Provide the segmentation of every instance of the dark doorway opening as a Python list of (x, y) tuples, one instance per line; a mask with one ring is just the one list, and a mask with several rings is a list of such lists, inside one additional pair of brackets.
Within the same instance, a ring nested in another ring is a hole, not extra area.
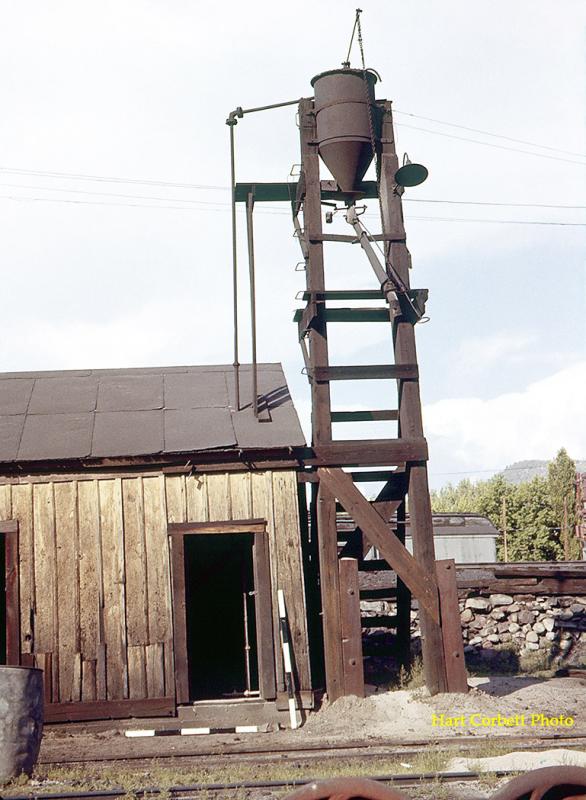
[(190, 701), (236, 697), (242, 697), (258, 692), (258, 659), (255, 612), (253, 553), (254, 534), (250, 533), (225, 534), (214, 533), (184, 536), (184, 545), (187, 657)]

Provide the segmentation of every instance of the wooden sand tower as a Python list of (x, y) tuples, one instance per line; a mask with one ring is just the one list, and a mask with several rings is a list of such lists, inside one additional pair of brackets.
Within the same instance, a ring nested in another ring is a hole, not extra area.
[[(298, 100), (301, 138), (301, 169), (297, 184), (233, 184), (233, 201), (247, 203), (251, 284), (254, 289), (254, 264), (252, 240), (252, 212), (255, 201), (290, 201), (306, 274), (305, 306), (295, 316), (312, 397), (312, 444), (300, 466), (300, 478), (312, 485), (311, 539), (318, 557), (326, 688), (330, 701), (347, 694), (364, 694), (358, 576), (365, 552), (373, 545), (397, 576), (397, 613), (395, 623), (399, 661), (408, 663), (410, 644), (410, 613), (412, 596), (419, 604), (425, 679), (431, 693), (467, 691), (454, 562), (436, 562), (427, 471), (428, 448), (423, 432), (414, 326), (421, 318), (428, 291), (410, 289), (410, 255), (407, 249), (401, 202), (404, 187), (420, 183), (427, 171), (419, 165), (407, 163), (400, 169), (395, 146), (391, 101), (374, 99), (376, 72), (344, 66), (313, 78), (315, 97)], [(388, 323), (390, 362), (382, 364), (330, 365), (328, 350), (328, 324), (341, 322)], [(332, 411), (330, 385), (332, 381), (358, 382), (371, 379), (397, 382), (398, 407), (363, 411)], [(352, 243), (358, 270), (374, 276), (372, 289), (328, 290), (325, 279), (324, 242)], [(374, 421), (397, 421), (397, 438), (348, 440), (332, 438), (332, 423)], [(382, 231), (371, 235), (360, 222), (361, 200), (378, 199)], [(345, 235), (323, 233), (322, 212), (332, 213), (332, 207), (344, 215), (352, 231)], [(346, 510), (356, 528), (340, 551), (336, 523), (336, 507)], [(375, 501), (368, 501), (357, 485), (366, 481), (385, 481)], [(373, 300), (378, 307), (332, 307), (331, 302)], [(414, 554), (404, 547), (407, 502)], [(228, 119), (232, 139), (238, 116), (265, 108), (234, 111)], [(376, 164), (377, 181), (362, 180), (373, 158)], [(320, 180), (320, 158), (324, 161), (335, 180)]]

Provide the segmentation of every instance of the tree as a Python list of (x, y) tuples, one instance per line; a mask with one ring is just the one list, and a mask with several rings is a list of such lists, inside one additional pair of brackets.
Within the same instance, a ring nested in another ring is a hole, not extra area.
[[(529, 561), (575, 559), (580, 559), (580, 545), (574, 536), (575, 510), (575, 465), (565, 450), (561, 449), (554, 460), (548, 464), (548, 478), (539, 477), (515, 485), (507, 482), (501, 473), (487, 480), (474, 483), (465, 479), (456, 486), (449, 484), (441, 490), (432, 492), (432, 510), (442, 513), (480, 513), (487, 517), (499, 531), (507, 530), (507, 556), (509, 561)], [(499, 559), (504, 560), (504, 537), (497, 546)]]
[(550, 501), (553, 513), (554, 523), (559, 532), (560, 545), (562, 549), (562, 557), (567, 560), (580, 558), (581, 548), (574, 535), (575, 525), (576, 475), (576, 465), (565, 449), (561, 448), (554, 459), (548, 465), (548, 485)]
[(509, 548), (509, 561), (527, 561), (558, 560), (563, 557), (563, 550), (559, 541), (559, 532), (555, 525), (555, 519), (550, 501), (548, 481), (544, 478), (536, 477), (530, 481), (521, 483), (515, 486), (511, 498), (511, 505), (508, 517), (510, 521)]
[(432, 507), (435, 512), (442, 513), (460, 513), (471, 512), (478, 513), (476, 509), (478, 498), (478, 488), (479, 484), (475, 484), (467, 479), (463, 479), (456, 487), (449, 483), (440, 490), (431, 492)]

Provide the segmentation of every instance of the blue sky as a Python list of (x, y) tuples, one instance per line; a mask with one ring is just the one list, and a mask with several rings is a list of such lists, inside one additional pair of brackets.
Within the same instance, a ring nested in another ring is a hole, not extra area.
[[(2, 212), (3, 313), (0, 370), (16, 370), (231, 362), (229, 183), (226, 116), (236, 105), (250, 107), (311, 94), (310, 77), (342, 62), (353, 22), (355, 2), (299, 2), (295, 4), (121, 0), (4, 3), (0, 41), (0, 208)], [(586, 393), (584, 209), (428, 203), (424, 200), (585, 206), (586, 148), (586, 8), (578, 0), (471, 3), (460, 0), (414, 0), (401, 4), (364, 0), (362, 16), (367, 62), (383, 75), (377, 96), (394, 99), (399, 150), (430, 167), (429, 181), (405, 194), (405, 218), (413, 262), (412, 285), (430, 289), (429, 323), (417, 328), (426, 431), (430, 444), (432, 485), (464, 476), (482, 477), (520, 458), (551, 458), (562, 445), (576, 458), (586, 457), (583, 399)], [(310, 399), (291, 317), (304, 276), (293, 269), (300, 257), (285, 207), (259, 208), (255, 218), (259, 298), (260, 359), (282, 360), (306, 431)], [(237, 127), (239, 179), (283, 181), (299, 157), (294, 108), (246, 117)], [(331, 332), (333, 363), (365, 363), (388, 359), (388, 340), (379, 327), (352, 326)], [(329, 248), (327, 275), (332, 287), (373, 286), (369, 267), (359, 250)], [(394, 390), (374, 382), (357, 392), (336, 387), (336, 407), (388, 407)], [(390, 429), (356, 426), (344, 435), (386, 434)], [(75, 180), (72, 173), (120, 180)], [(452, 126), (465, 126), (510, 138), (497, 138)], [(367, 216), (369, 226), (377, 226), (376, 203)], [(243, 309), (243, 353), (249, 353)], [(345, 222), (338, 218), (331, 230), (344, 232)], [(136, 183), (147, 180), (191, 187)]]

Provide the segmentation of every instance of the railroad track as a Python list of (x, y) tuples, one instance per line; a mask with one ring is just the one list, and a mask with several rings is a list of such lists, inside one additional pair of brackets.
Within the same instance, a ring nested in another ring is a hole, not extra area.
[[(456, 753), (468, 753), (488, 742), (523, 750), (531, 751), (547, 749), (556, 744), (569, 748), (586, 748), (586, 735), (573, 735), (562, 733), (537, 737), (506, 735), (498, 738), (486, 736), (456, 736), (439, 740), (401, 742), (378, 740), (332, 743), (324, 747), (323, 743), (300, 743), (289, 744), (285, 747), (260, 747), (241, 742), (233, 743), (217, 742), (204, 749), (191, 749), (184, 751), (169, 751), (170, 737), (159, 738), (155, 746), (152, 739), (148, 742), (148, 751), (137, 749), (124, 752), (102, 754), (97, 758), (90, 754), (66, 757), (65, 753), (41, 753), (39, 764), (45, 766), (63, 766), (82, 763), (88, 767), (108, 764), (112, 766), (131, 762), (135, 768), (151, 766), (154, 759), (159, 767), (197, 764), (204, 760), (208, 765), (228, 764), (232, 762), (263, 764), (349, 760), (373, 761), (391, 756), (405, 758), (416, 756), (434, 746), (452, 750)], [(64, 744), (64, 751), (68, 750), (68, 744)]]
[[(284, 780), (262, 781), (244, 781), (225, 783), (194, 784), (183, 786), (162, 787), (148, 786), (141, 789), (133, 789), (131, 793), (136, 798), (154, 798), (163, 794), (166, 800), (185, 800), (203, 793), (212, 794), (242, 790), (294, 789), (322, 780), (309, 777), (300, 777)], [(372, 775), (369, 779), (388, 786), (405, 788), (422, 786), (432, 783), (448, 783), (475, 782), (482, 779), (483, 773), (467, 772), (432, 772), (428, 773)], [(128, 797), (129, 789), (120, 787), (105, 790), (78, 792), (61, 792), (47, 793), (40, 791), (17, 795), (6, 796), (6, 800), (116, 800), (121, 797)], [(490, 773), (493, 776), (505, 778), (518, 773), (502, 770)]]

